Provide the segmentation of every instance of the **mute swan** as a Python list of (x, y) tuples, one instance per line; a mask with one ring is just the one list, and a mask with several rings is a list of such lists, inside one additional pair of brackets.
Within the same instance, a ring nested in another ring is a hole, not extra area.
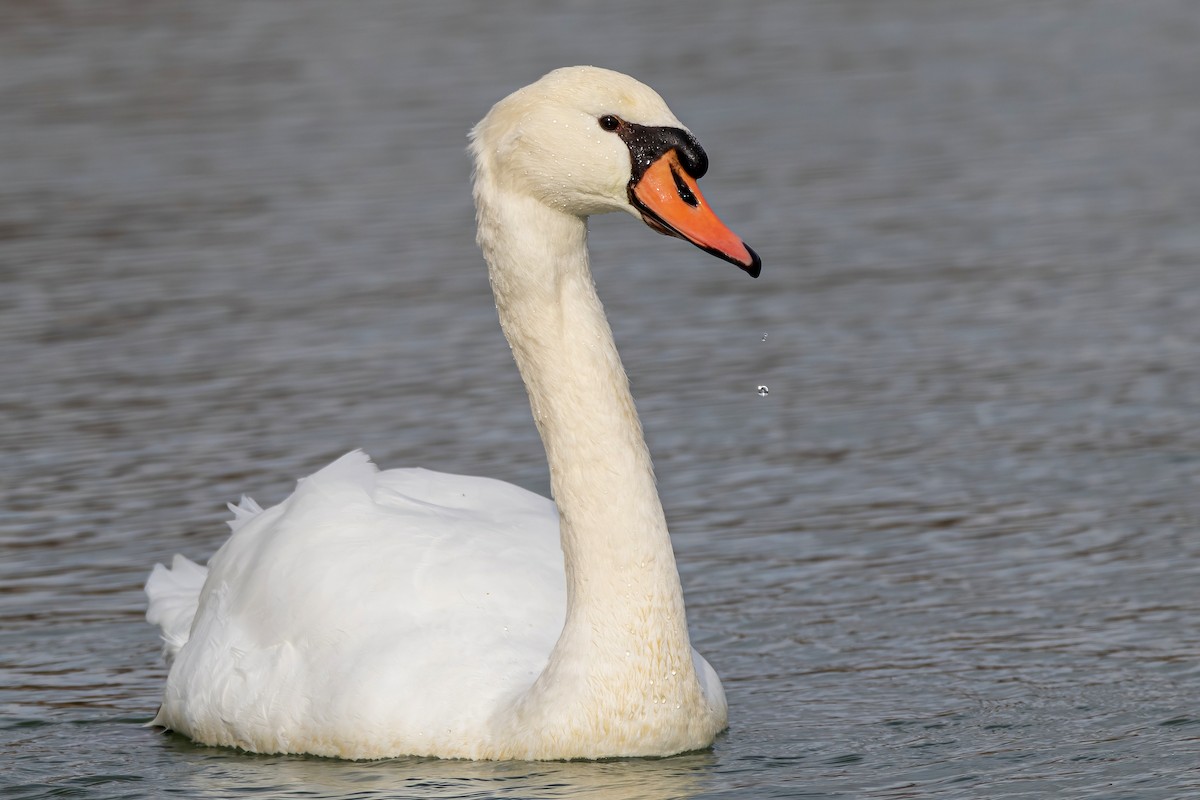
[(470, 134), (478, 231), (501, 323), (525, 384), (549, 464), (554, 502), (501, 481), (411, 469), (380, 471), (357, 450), (301, 481), (290, 498), (264, 511), (247, 498), (234, 510), (233, 533), (204, 568), (176, 555), (171, 569), (156, 564), (147, 582), (148, 620), (160, 626), (170, 672), (154, 724), (176, 731), (200, 743), (358, 759), (411, 755), (480, 759), (559, 759), (665, 755), (708, 747), (727, 722), (726, 698), (714, 669), (690, 647), (681, 587), (647, 447), (606, 318), (593, 286), (586, 249), (586, 216), (609, 211), (628, 211), (659, 232), (679, 236), (757, 277), (762, 262), (710, 211), (695, 182), (708, 168), (705, 152), (654, 91), (626, 75), (598, 68), (574, 67), (554, 71), (496, 104)]

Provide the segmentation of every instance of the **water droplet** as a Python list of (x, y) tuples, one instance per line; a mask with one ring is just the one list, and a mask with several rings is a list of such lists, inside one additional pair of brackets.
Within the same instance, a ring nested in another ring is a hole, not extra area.
[(766, 397), (769, 393), (769, 388), (765, 385), (759, 385), (757, 388), (757, 394), (761, 397)]
[(768, 333), (764, 332), (762, 335), (761, 342), (766, 342), (768, 338)]

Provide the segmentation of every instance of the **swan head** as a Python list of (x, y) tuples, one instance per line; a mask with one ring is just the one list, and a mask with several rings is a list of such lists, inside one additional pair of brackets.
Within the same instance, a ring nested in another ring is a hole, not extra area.
[(471, 132), (477, 197), (482, 187), (527, 196), (551, 208), (580, 217), (615, 211), (629, 212), (660, 233), (682, 238), (758, 277), (761, 259), (712, 212), (696, 184), (709, 165), (704, 150), (656, 92), (629, 76), (606, 69), (582, 66), (557, 69), (501, 100)]

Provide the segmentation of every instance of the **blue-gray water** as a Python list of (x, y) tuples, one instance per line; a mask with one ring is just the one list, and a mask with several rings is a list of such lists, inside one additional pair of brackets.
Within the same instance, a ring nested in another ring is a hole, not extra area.
[[(0, 7), (0, 400), (3, 442), (0, 583), (0, 794), (28, 797), (1189, 798), (1200, 792), (1200, 11), (1188, 0), (753, 2), (733, 3), (6, 3)], [(225, 538), (223, 503), (247, 492), (273, 503), (302, 475), (356, 446), (383, 464), (492, 475), (546, 492), (545, 465), (474, 247), (464, 132), (496, 99), (554, 67), (582, 61), (626, 70), (657, 87), (707, 148), (713, 165), (702, 186), (715, 207), (765, 258), (760, 281), (626, 218), (593, 222), (594, 268), (635, 388), (673, 530), (695, 644), (724, 676), (731, 726), (710, 751), (666, 760), (500, 765), (409, 759), (370, 763), (250, 755), (202, 747), (147, 729), (164, 676), (139, 589), (150, 565), (179, 551), (202, 560)]]

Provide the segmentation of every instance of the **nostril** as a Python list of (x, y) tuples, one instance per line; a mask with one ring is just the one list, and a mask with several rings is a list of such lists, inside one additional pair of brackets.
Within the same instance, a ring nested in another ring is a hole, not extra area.
[(699, 203), (698, 199), (686, 182), (676, 169), (672, 166), (671, 171), (675, 186), (681, 200), (691, 207), (698, 207)]

